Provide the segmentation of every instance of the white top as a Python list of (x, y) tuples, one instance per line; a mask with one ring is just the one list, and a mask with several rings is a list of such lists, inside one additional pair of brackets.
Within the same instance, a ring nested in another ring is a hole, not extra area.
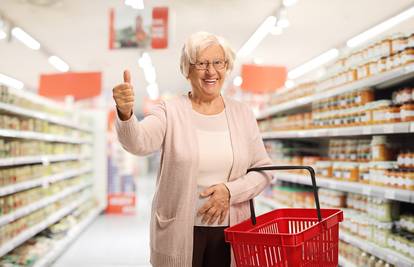
[[(198, 195), (205, 189), (210, 186), (227, 182), (228, 180), (233, 163), (233, 154), (230, 136), (225, 112), (224, 109), (221, 113), (214, 115), (204, 115), (193, 111), (193, 120), (196, 127), (196, 130), (199, 148), (199, 169), (197, 177), (197, 182), (198, 186), (197, 193)], [(201, 223), (202, 216), (195, 218), (195, 226), (229, 226), (229, 213), (227, 216), (222, 224), (217, 224), (218, 220), (211, 225)], [(210, 197), (203, 198), (199, 197), (196, 206), (196, 212), (200, 209), (209, 198)]]

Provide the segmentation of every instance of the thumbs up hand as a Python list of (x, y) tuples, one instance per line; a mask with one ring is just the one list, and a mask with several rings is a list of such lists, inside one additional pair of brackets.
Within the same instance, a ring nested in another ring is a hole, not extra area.
[(118, 110), (118, 114), (121, 120), (128, 120), (131, 116), (133, 111), (134, 105), (134, 101), (135, 97), (134, 94), (133, 87), (130, 82), (131, 82), (130, 73), (127, 69), (123, 72), (124, 83), (118, 85), (113, 88), (113, 97), (116, 103), (117, 108)]

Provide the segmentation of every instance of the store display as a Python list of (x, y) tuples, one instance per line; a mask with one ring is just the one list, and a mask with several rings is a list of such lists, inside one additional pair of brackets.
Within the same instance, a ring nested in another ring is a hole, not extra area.
[(88, 201), (58, 222), (52, 225), (34, 237), (30, 239), (25, 243), (3, 257), (0, 261), (0, 266), (10, 267), (25, 266), (34, 266), (41, 259), (61, 240), (65, 239), (70, 234), (71, 230), (75, 228), (95, 209), (97, 204), (96, 201), (88, 200)]
[[(355, 265), (355, 266), (378, 267), (392, 267), (393, 265), (366, 252), (348, 243), (341, 241), (339, 243), (340, 256), (348, 262)], [(344, 263), (343, 267), (348, 267)]]

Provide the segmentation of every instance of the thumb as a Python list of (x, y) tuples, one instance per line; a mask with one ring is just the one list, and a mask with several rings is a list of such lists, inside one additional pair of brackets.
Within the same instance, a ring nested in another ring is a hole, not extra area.
[(200, 195), (202, 197), (206, 197), (214, 193), (215, 191), (215, 186), (210, 186), (212, 187), (209, 187), (203, 191)]
[(124, 82), (126, 83), (130, 83), (131, 81), (130, 73), (129, 70), (125, 70), (123, 74)]

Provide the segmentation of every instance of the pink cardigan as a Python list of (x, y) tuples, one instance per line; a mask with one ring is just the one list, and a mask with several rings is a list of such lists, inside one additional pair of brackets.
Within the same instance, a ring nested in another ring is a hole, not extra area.
[[(156, 183), (156, 190), (152, 204), (150, 230), (151, 264), (156, 267), (192, 267), (193, 232), (196, 197), (196, 175), (198, 167), (198, 148), (195, 129), (191, 122), (191, 112), (192, 106), (188, 96), (184, 95), (161, 103), (153, 109), (151, 113), (139, 122), (134, 115), (128, 121), (121, 121), (117, 118), (116, 125), (119, 141), (126, 150), (137, 155), (146, 155), (161, 149), (161, 161)], [(227, 98), (223, 96), (230, 133), (234, 160), (229, 180), (226, 184), (230, 192), (230, 225), (236, 224), (249, 218), (250, 214), (248, 200), (259, 194), (270, 182), (271, 178), (269, 174), (253, 172), (246, 175), (246, 170), (251, 167), (270, 165), (271, 161), (266, 152), (254, 115), (246, 104)], [(235, 267), (233, 256), (231, 265)]]

